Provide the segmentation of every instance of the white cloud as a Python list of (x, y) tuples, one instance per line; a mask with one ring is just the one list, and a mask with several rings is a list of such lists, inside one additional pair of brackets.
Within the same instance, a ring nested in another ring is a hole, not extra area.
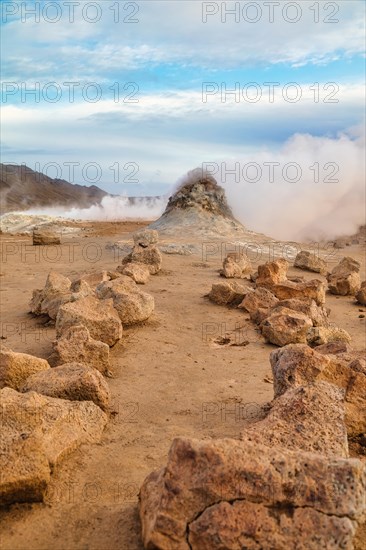
[[(274, 22), (270, 24), (267, 10), (262, 3), (263, 15), (257, 23), (248, 23), (241, 17), (237, 24), (232, 16), (223, 24), (220, 13), (208, 18), (206, 25), (202, 21), (203, 2), (190, 0), (150, 1), (136, 2), (139, 6), (138, 23), (113, 22), (112, 2), (105, 0), (99, 4), (102, 10), (101, 20), (95, 24), (87, 22), (81, 17), (84, 0), (76, 11), (75, 22), (69, 23), (66, 8), (60, 22), (52, 23), (40, 19), (40, 23), (12, 21), (3, 27), (3, 40), (11, 46), (11, 62), (6, 69), (6, 78), (14, 79), (19, 70), (36, 78), (66, 75), (79, 79), (94, 76), (99, 79), (105, 72), (129, 70), (161, 63), (176, 63), (215, 68), (243, 67), (247, 64), (258, 63), (272, 64), (287, 63), (297, 67), (310, 63), (324, 64), (342, 56), (362, 53), (364, 49), (364, 7), (362, 1), (352, 0), (335, 3), (314, 3), (320, 6), (319, 23), (314, 22), (313, 2), (303, 1), (297, 3), (302, 13), (300, 20), (292, 24), (284, 20), (282, 10), (289, 2), (281, 0), (281, 6), (276, 10)], [(331, 4), (339, 6), (339, 12), (333, 16), (337, 23), (325, 23), (324, 19), (331, 16)], [(236, 3), (215, 2), (218, 7)], [(249, 2), (241, 2), (242, 7)], [(122, 19), (127, 13), (121, 13)]]

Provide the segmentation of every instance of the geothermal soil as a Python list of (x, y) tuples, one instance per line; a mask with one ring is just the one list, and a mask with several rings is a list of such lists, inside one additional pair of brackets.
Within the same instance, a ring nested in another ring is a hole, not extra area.
[[(155, 313), (146, 323), (126, 329), (120, 342), (111, 351), (112, 378), (108, 379), (113, 397), (114, 414), (99, 445), (84, 445), (67, 458), (54, 472), (44, 503), (16, 505), (0, 511), (1, 530), (0, 550), (141, 550), (140, 527), (137, 508), (139, 487), (150, 472), (163, 466), (171, 443), (175, 436), (202, 438), (238, 437), (245, 425), (261, 417), (263, 405), (273, 397), (269, 353), (276, 347), (265, 343), (244, 311), (211, 304), (204, 296), (220, 278), (218, 272), (225, 252), (234, 251), (233, 244), (187, 239), (182, 235), (159, 243), (187, 243), (196, 245), (196, 253), (188, 256), (163, 254), (163, 269), (142, 288), (155, 297)], [(82, 232), (67, 235), (60, 247), (32, 247), (30, 236), (0, 235), (2, 251), (1, 286), (2, 342), (15, 351), (25, 352), (46, 358), (50, 355), (55, 331), (45, 318), (36, 318), (28, 313), (32, 289), (43, 287), (49, 270), (53, 269), (73, 279), (80, 273), (104, 269), (115, 270), (122, 254), (109, 246), (117, 241), (130, 242), (129, 234), (147, 224), (137, 223), (83, 223)], [(328, 295), (326, 305), (331, 308), (330, 320), (351, 333), (353, 349), (365, 349), (365, 308), (356, 304), (353, 298)], [(361, 278), (365, 280), (365, 246), (356, 244), (331, 252), (329, 270), (346, 254), (362, 262)], [(253, 262), (255, 266), (273, 259), (273, 253), (264, 248)], [(291, 268), (288, 275), (325, 279), (319, 275)], [(221, 344), (227, 332), (235, 345)], [(281, 246), (277, 246), (276, 257), (281, 256)]]

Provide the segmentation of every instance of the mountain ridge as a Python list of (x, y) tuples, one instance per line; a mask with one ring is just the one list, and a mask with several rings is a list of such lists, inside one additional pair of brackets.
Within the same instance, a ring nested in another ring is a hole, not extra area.
[(0, 208), (2, 214), (15, 211), (24, 211), (31, 208), (56, 207), (76, 207), (87, 208), (100, 203), (105, 196), (112, 196), (95, 185), (87, 186), (78, 184), (74, 184), (62, 179), (54, 179), (47, 176), (41, 172), (37, 172), (24, 165), (0, 164)]

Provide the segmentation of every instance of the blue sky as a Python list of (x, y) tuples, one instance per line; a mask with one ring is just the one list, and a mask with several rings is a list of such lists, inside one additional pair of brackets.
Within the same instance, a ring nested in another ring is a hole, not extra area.
[[(279, 151), (295, 133), (332, 138), (363, 123), (364, 106), (364, 0), (277, 2), (207, 2), (183, 0), (120, 2), (118, 18), (115, 1), (90, 2), (78, 0), (72, 21), (67, 2), (2, 2), (2, 99), (3, 105), (2, 162), (24, 163), (51, 175), (87, 185), (94, 183), (114, 194), (151, 195), (167, 193), (182, 174), (204, 162), (219, 162), (223, 159), (254, 158), (264, 151)], [(217, 90), (203, 101), (202, 90), (204, 83), (212, 83), (210, 89)], [(239, 96), (221, 94), (222, 88), (231, 89), (239, 85)], [(268, 82), (277, 83), (272, 103), (268, 95)], [(226, 23), (223, 5), (238, 9), (236, 16), (227, 14)], [(39, 98), (24, 92), (39, 86)], [(302, 93), (298, 102), (290, 101), (297, 89)], [(258, 101), (252, 102), (254, 89), (261, 91)], [(74, 102), (70, 102), (70, 88), (75, 88)], [(75, 163), (71, 179), (70, 163)], [(271, 23), (269, 8), (274, 10)], [(94, 93), (101, 96), (94, 102)]]

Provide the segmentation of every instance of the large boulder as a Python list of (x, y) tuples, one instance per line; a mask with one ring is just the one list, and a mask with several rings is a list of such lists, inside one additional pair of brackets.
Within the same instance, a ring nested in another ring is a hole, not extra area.
[(319, 326), (311, 328), (308, 333), (307, 337), (307, 341), (309, 345), (316, 346), (322, 345), (334, 342), (339, 342), (351, 343), (351, 337), (348, 332), (341, 328), (334, 325), (330, 326)]
[(322, 274), (327, 274), (327, 265), (325, 261), (314, 253), (307, 251), (300, 251), (297, 255), (294, 262), (294, 266), (301, 269)]
[[(271, 353), (271, 363), (274, 379), (275, 396), (286, 395), (291, 388), (310, 387), (316, 383), (315, 388), (319, 388), (322, 381), (335, 386), (341, 390), (345, 405), (345, 423), (349, 437), (366, 432), (366, 373), (360, 360), (356, 359), (350, 361), (348, 356), (344, 359), (343, 354), (325, 355), (306, 346), (296, 345), (286, 347)], [(319, 420), (322, 421), (324, 417), (324, 411), (319, 411)]]
[(287, 280), (287, 272), (289, 267), (289, 263), (284, 259), (282, 258), (271, 262), (268, 262), (262, 265), (258, 266), (258, 275), (256, 278), (256, 283), (257, 287), (265, 287), (271, 289), (272, 286), (278, 284)]
[(239, 441), (230, 439), (201, 441), (193, 439), (178, 438), (173, 441), (165, 468), (148, 476), (140, 490), (140, 514), (144, 547), (165, 550), (220, 550), (259, 549), (318, 550), (322, 548), (351, 548), (357, 522), (365, 511), (365, 467), (360, 460), (334, 457), (330, 460), (326, 457), (316, 454), (267, 446), (247, 440)]
[(42, 501), (50, 479), (51, 472), (62, 459), (83, 443), (95, 443), (99, 441), (107, 421), (107, 416), (100, 408), (90, 401), (74, 402), (47, 397), (33, 392), (23, 394), (9, 388), (5, 388), (0, 391), (0, 421), (1, 427), (0, 450), (0, 504), (11, 504), (17, 502), (27, 502)]
[(61, 245), (60, 233), (54, 229), (49, 227), (34, 227), (33, 232), (33, 245), (38, 245), (42, 246), (51, 245)]
[(350, 257), (344, 257), (338, 265), (334, 267), (334, 268), (327, 278), (329, 291), (333, 294), (340, 295), (355, 295), (360, 289), (361, 284), (359, 272), (360, 270), (360, 263), (356, 260)]
[(223, 268), (221, 271), (221, 275), (227, 278), (244, 278), (250, 275), (252, 271), (252, 267), (250, 259), (246, 255), (242, 253), (229, 253), (223, 262)]
[(329, 311), (323, 306), (318, 306), (315, 301), (310, 299), (306, 300), (301, 300), (293, 298), (294, 299), (282, 300), (277, 302), (269, 311), (270, 314), (276, 312), (278, 308), (285, 307), (289, 309), (303, 313), (311, 319), (314, 326), (328, 326), (329, 322), (328, 317)]
[(131, 278), (124, 276), (97, 286), (96, 292), (98, 297), (102, 299), (111, 298), (115, 308), (123, 325), (130, 325), (142, 322), (148, 319), (153, 312), (155, 306), (154, 297), (147, 293), (140, 290)]
[(345, 423), (344, 391), (330, 383), (320, 382), (309, 385), (295, 386), (276, 398), (271, 402), (269, 414), (264, 419), (252, 425), (244, 430), (243, 435), (254, 441), (266, 444), (272, 447), (279, 446), (289, 449), (313, 452), (328, 456), (339, 456), (348, 457), (348, 446), (347, 431)]
[(306, 343), (308, 330), (314, 325), (308, 315), (283, 307), (278, 308), (263, 321), (260, 326), (263, 335), (266, 340), (267, 341), (278, 346), (284, 346), (291, 343)]
[(71, 302), (61, 306), (58, 312), (56, 320), (56, 334), (59, 339), (64, 331), (75, 325), (84, 325), (89, 331), (92, 338), (103, 342), (107, 344), (111, 347), (122, 337), (122, 324), (118, 314), (113, 305), (113, 300), (110, 299), (100, 300), (92, 296), (79, 299), (77, 302)]
[(325, 302), (325, 285), (322, 281), (315, 279), (304, 282), (300, 282), (286, 281), (272, 286), (271, 290), (279, 300), (297, 299), (304, 300), (314, 300), (317, 305), (323, 305)]
[(51, 319), (55, 320), (60, 306), (69, 302), (73, 302), (92, 293), (89, 285), (85, 282), (76, 289), (72, 287), (71, 280), (54, 271), (51, 271), (48, 276), (45, 286), (42, 290), (34, 290), (32, 299), (30, 303), (30, 308), (31, 312), (37, 315), (48, 315)]
[(360, 289), (356, 294), (356, 298), (357, 302), (364, 306), (366, 306), (366, 281), (363, 281), (361, 284)]
[(44, 288), (40, 290), (38, 289), (33, 291), (33, 295), (30, 304), (30, 311), (37, 315), (47, 314), (53, 318), (57, 315), (58, 309), (65, 299), (65, 296), (68, 302), (71, 292), (71, 281), (66, 277), (54, 271), (49, 272)]
[(59, 339), (53, 342), (53, 352), (49, 359), (51, 366), (58, 366), (67, 363), (75, 362), (82, 363), (95, 368), (103, 374), (107, 373), (109, 369), (109, 346), (105, 343), (95, 340), (91, 337), (88, 329), (82, 325), (74, 325), (63, 332)]
[(133, 262), (126, 265), (122, 266), (121, 273), (131, 278), (135, 283), (140, 284), (146, 284), (150, 277), (150, 272), (148, 266), (144, 264), (138, 264)]
[(128, 326), (145, 321), (152, 315), (155, 305), (154, 297), (146, 292), (135, 292), (133, 293), (121, 293), (116, 295), (113, 299), (114, 306), (123, 324), (124, 325)]
[(312, 384), (322, 371), (330, 366), (330, 357), (318, 353), (305, 344), (291, 344), (274, 351), (270, 353), (270, 362), (273, 374), (274, 386), (274, 396), (275, 398), (287, 392), (290, 388)]
[(245, 287), (235, 281), (225, 282), (214, 283), (210, 292), (207, 297), (213, 302), (219, 305), (228, 305), (226, 304), (238, 305), (242, 302), (246, 294), (251, 291), (251, 287)]
[(122, 262), (122, 266), (131, 263), (145, 264), (148, 268), (151, 275), (157, 274), (161, 270), (162, 262), (162, 255), (159, 249), (155, 246), (151, 246), (145, 247), (138, 245), (133, 248), (132, 252), (123, 258)]
[(255, 323), (259, 324), (267, 317), (269, 312), (271, 308), (276, 306), (279, 301), (274, 295), (271, 291), (263, 287), (261, 287), (249, 292), (248, 292), (241, 303), (238, 307), (244, 309), (249, 313), (250, 317)]
[(22, 353), (14, 352), (7, 348), (3, 347), (0, 350), (0, 389), (6, 387), (10, 387), (18, 391), (26, 379), (30, 376), (36, 373), (50, 369), (50, 365), (46, 360)]
[(66, 399), (73, 401), (92, 401), (104, 411), (108, 410), (110, 399), (110, 391), (107, 383), (99, 371), (79, 363), (69, 363), (41, 372), (37, 373), (27, 378), (21, 389), (22, 393), (32, 391), (51, 397)]

